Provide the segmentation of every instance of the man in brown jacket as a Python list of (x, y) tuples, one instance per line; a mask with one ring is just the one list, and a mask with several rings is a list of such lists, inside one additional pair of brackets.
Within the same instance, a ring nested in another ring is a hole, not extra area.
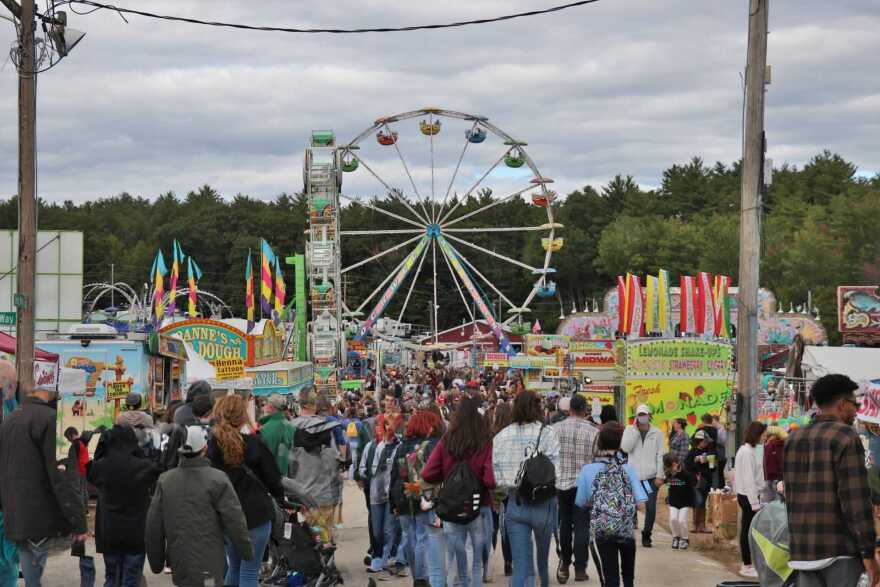
[(148, 512), (146, 531), (147, 556), (153, 573), (161, 573), (166, 563), (171, 567), (173, 584), (179, 587), (202, 587), (212, 578), (217, 587), (222, 587), (225, 561), (224, 536), (228, 537), (243, 560), (252, 560), (254, 555), (244, 515), (234, 489), (226, 473), (212, 467), (205, 455), (207, 447), (207, 431), (199, 426), (188, 426), (186, 440), (180, 450), (183, 457), (176, 468), (161, 475)]
[(819, 411), (811, 424), (794, 432), (786, 441), (783, 462), (783, 473), (790, 534), (790, 567), (799, 571), (798, 587), (855, 587), (863, 571), (867, 571), (870, 587), (880, 585), (880, 569), (875, 559), (875, 534), (863, 445), (853, 425), (859, 404), (853, 393), (859, 386), (845, 375), (833, 374), (824, 376), (816, 381), (811, 390), (812, 399)]

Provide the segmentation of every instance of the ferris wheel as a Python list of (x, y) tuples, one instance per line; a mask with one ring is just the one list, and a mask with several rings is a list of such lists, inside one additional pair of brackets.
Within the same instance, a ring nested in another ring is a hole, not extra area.
[[(358, 324), (357, 337), (366, 336), (399, 293), (404, 298), (396, 319), (403, 318), (417, 283), (427, 282), (432, 289), (434, 338), (437, 342), (438, 320), (438, 274), (449, 272), (462, 305), (473, 322), (482, 316), (500, 342), (502, 350), (509, 351), (509, 342), (502, 324), (523, 330), (523, 319), (535, 297), (556, 297), (555, 270), (550, 266), (552, 254), (562, 248), (563, 239), (556, 235), (562, 225), (554, 222), (552, 205), (557, 194), (548, 187), (554, 181), (542, 174), (527, 150), (527, 143), (516, 139), (481, 116), (434, 108), (425, 108), (379, 119), (348, 143), (338, 145), (338, 185), (342, 185), (342, 174), (366, 173), (373, 188), (383, 190), (394, 209), (377, 201), (340, 194), (340, 198), (354, 202), (395, 220), (401, 228), (382, 230), (383, 249), (340, 268), (341, 275), (378, 261), (393, 252), (407, 252), (401, 261), (362, 299), (348, 299), (342, 304), (347, 316)], [(542, 250), (541, 262), (533, 265), (475, 242), (497, 233), (539, 233)], [(540, 222), (525, 227), (482, 223), (490, 209), (516, 198), (522, 198), (540, 210)], [(486, 274), (505, 266), (515, 269), (531, 286), (524, 299), (514, 299), (513, 293), (498, 286)], [(501, 177), (516, 188), (480, 201), (477, 206), (463, 207), (467, 199)], [(340, 225), (341, 246), (358, 238), (377, 235), (375, 230), (347, 230)], [(500, 299), (503, 310), (497, 315), (486, 299), (492, 293)], [(366, 154), (368, 149), (388, 149), (381, 161)], [(455, 126), (461, 127), (450, 148), (448, 135)], [(413, 162), (421, 157), (428, 160), (416, 167)], [(407, 152), (410, 148), (420, 155)]]

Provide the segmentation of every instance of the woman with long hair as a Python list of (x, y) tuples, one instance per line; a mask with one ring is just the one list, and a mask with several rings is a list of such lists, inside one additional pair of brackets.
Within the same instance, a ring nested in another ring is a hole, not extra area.
[(519, 586), (534, 582), (535, 570), (535, 557), (532, 552), (537, 552), (538, 575), (542, 587), (549, 586), (548, 557), (551, 537), (557, 521), (556, 500), (552, 498), (539, 502), (530, 502), (518, 495), (517, 490), (520, 483), (520, 474), (527, 459), (538, 453), (545, 455), (557, 469), (560, 446), (558, 438), (553, 428), (544, 424), (540, 397), (531, 391), (522, 391), (514, 399), (512, 423), (499, 432), (494, 439), (493, 469), (498, 485), (508, 490), (509, 494), (505, 517), (507, 530), (512, 552), (512, 585)]
[(257, 434), (248, 414), (246, 400), (238, 395), (228, 395), (219, 399), (212, 410), (215, 420), (208, 446), (208, 455), (212, 466), (227, 473), (234, 487), (246, 519), (255, 555), (253, 560), (241, 560), (229, 541), (226, 546), (227, 570), (223, 585), (237, 585), (241, 587), (257, 587), (264, 552), (271, 532), (274, 515), (273, 495), (281, 500), (284, 494), (281, 482), (281, 475), (273, 455)]
[(683, 464), (686, 460), (689, 449), (689, 437), (686, 430), (687, 424), (687, 420), (683, 418), (677, 418), (671, 421), (671, 430), (669, 434), (669, 452), (679, 460)]
[(742, 564), (739, 574), (746, 577), (755, 578), (759, 575), (752, 565), (752, 560), (749, 541), (749, 530), (753, 518), (762, 506), (761, 494), (765, 486), (763, 463), (757, 456), (755, 448), (761, 444), (763, 435), (768, 426), (755, 420), (749, 426), (746, 431), (743, 443), (737, 451), (735, 459), (735, 475), (737, 494), (737, 502), (742, 513), (740, 528), (740, 544)]
[(416, 410), (406, 425), (405, 436), (395, 455), (395, 465), (391, 472), (391, 490), (392, 510), (398, 517), (405, 539), (401, 545), (412, 572), (414, 587), (424, 587), (428, 585), (432, 570), (436, 571), (436, 564), (429, 565), (428, 529), (431, 524), (431, 512), (423, 510), (422, 499), (426, 493), (422, 486), (419, 473), (439, 441), (439, 437), (432, 437), (436, 427), (438, 418), (431, 410)]
[[(458, 463), (465, 462), (482, 486), (480, 505), (488, 508), (491, 504), (491, 490), (496, 486), (492, 468), (492, 436), (480, 412), (481, 402), (478, 398), (467, 396), (460, 401), (447, 431), (431, 454), (422, 472), (422, 477), (427, 483), (439, 484), (445, 481)], [(486, 539), (484, 518), (479, 516), (469, 523), (460, 524), (448, 522), (443, 523), (444, 535), (451, 563), (457, 565), (458, 576), (464, 587), (480, 587), (482, 583), (482, 557), (476, 554), (482, 552), (483, 544)], [(472, 550), (474, 554), (472, 568), (468, 570), (467, 543), (468, 536), (471, 540)]]

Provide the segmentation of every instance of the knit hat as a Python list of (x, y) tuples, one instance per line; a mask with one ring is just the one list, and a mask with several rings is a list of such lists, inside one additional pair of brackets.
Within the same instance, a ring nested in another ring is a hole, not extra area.
[(140, 394), (135, 392), (130, 392), (126, 397), (125, 401), (125, 405), (129, 408), (133, 409), (137, 409), (141, 404), (142, 398)]
[(193, 415), (197, 418), (202, 418), (209, 414), (213, 407), (213, 401), (210, 395), (198, 395), (193, 399), (192, 408)]

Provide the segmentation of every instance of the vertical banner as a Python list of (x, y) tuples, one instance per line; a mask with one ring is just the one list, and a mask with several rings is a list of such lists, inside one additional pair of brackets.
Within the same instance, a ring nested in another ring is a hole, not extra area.
[(167, 316), (173, 316), (176, 308), (177, 285), (179, 280), (180, 268), (183, 258), (183, 253), (178, 241), (174, 238), (173, 245), (173, 256), (170, 280), (169, 299), (166, 310)]
[(680, 328), (681, 334), (693, 334), (697, 332), (695, 316), (696, 294), (695, 281), (693, 276), (680, 276)]
[(699, 281), (698, 302), (697, 332), (707, 338), (712, 338), (715, 334), (715, 303), (712, 285), (712, 278), (710, 274), (705, 272), (699, 272), (698, 277)]
[(628, 332), (629, 338), (638, 338), (643, 334), (644, 324), (644, 303), (639, 276), (628, 274), (630, 305), (631, 306)]
[(154, 290), (153, 297), (154, 319), (154, 325), (156, 329), (161, 325), (161, 321), (164, 314), (164, 277), (168, 272), (161, 250), (159, 250), (153, 264), (151, 271), (151, 275)]
[(658, 317), (661, 334), (665, 337), (670, 337), (674, 336), (674, 330), (672, 326), (669, 280), (669, 272), (660, 268), (658, 275)]
[(254, 326), (255, 322), (255, 310), (254, 287), (251, 253), (249, 249), (246, 264), (245, 278), (246, 284), (246, 295), (245, 299), (246, 307), (247, 333), (250, 333)]
[(626, 314), (626, 298), (627, 292), (626, 283), (623, 276), (618, 276), (617, 279), (618, 307), (618, 318), (617, 331), (623, 333), (627, 331)]
[(724, 338), (731, 338), (730, 323), (730, 306), (728, 298), (728, 292), (731, 280), (729, 276), (716, 275), (715, 280), (714, 296), (715, 304), (715, 335)]
[(286, 294), (286, 290), (280, 263), (280, 258), (276, 256), (275, 261), (275, 301), (274, 316), (276, 323), (281, 321), (283, 317), (285, 300)]
[(201, 278), (202, 273), (201, 270), (192, 257), (187, 257), (187, 264), (188, 290), (188, 315), (193, 318), (197, 317), (197, 303), (198, 287), (197, 283)]
[(660, 331), (659, 312), (659, 281), (658, 277), (647, 275), (646, 280), (645, 319), (645, 332), (652, 333)]
[(272, 266), (275, 260), (275, 256), (271, 248), (265, 239), (261, 239), (261, 298), (261, 314), (267, 316), (271, 316), (272, 308), (271, 304), (273, 291), (272, 274)]

